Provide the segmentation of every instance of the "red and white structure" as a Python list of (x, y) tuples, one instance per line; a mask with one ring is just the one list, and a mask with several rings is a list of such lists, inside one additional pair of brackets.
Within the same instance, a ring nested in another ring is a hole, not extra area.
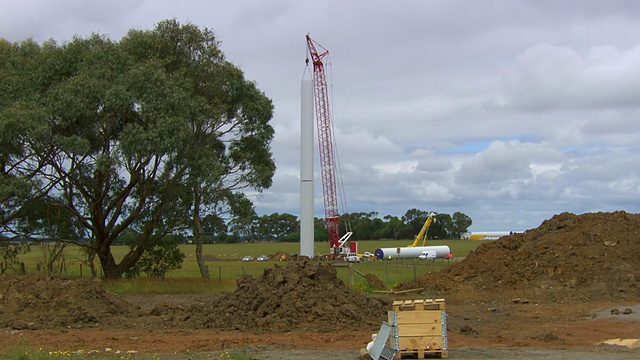
[[(336, 181), (336, 163), (327, 84), (323, 59), (329, 53), (326, 49), (313, 40), (307, 34), (306, 39), (309, 53), (313, 67), (313, 103), (315, 107), (315, 112), (322, 185), (325, 215), (325, 224), (327, 229), (331, 255), (347, 254), (350, 250), (344, 246), (352, 232), (348, 232), (341, 238), (339, 234), (339, 222), (338, 201)], [(305, 80), (303, 80), (302, 103), (303, 111), (301, 132), (306, 130), (307, 134), (301, 134), (301, 141), (306, 143), (301, 143), (301, 166), (301, 182), (308, 182), (307, 174), (302, 175), (302, 171), (309, 171), (306, 162), (309, 156), (306, 152), (310, 132), (312, 137), (313, 127), (309, 131), (308, 122), (308, 104), (308, 93), (305, 89)], [(302, 224), (304, 220), (301, 209), (301, 255), (307, 255), (303, 249), (304, 245)], [(304, 197), (309, 195), (302, 194), (302, 187), (309, 184), (301, 184), (301, 205), (302, 209), (309, 206)], [(310, 199), (313, 205), (313, 198)], [(313, 216), (310, 221), (313, 222)]]

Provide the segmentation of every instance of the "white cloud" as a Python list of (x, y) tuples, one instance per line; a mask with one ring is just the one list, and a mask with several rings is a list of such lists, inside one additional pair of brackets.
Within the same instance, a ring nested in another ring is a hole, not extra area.
[(471, 157), (461, 165), (458, 181), (462, 183), (485, 183), (533, 179), (536, 167), (547, 165), (548, 166), (561, 161), (561, 154), (543, 144), (522, 143), (517, 141), (510, 141), (506, 142), (496, 141), (491, 143), (487, 149)]
[(595, 109), (606, 107), (635, 107), (640, 99), (640, 52), (639, 46), (623, 51), (611, 45), (591, 47), (584, 55), (567, 46), (557, 46), (546, 44), (538, 44), (525, 50), (516, 60), (512, 69), (506, 73), (505, 78), (507, 89), (511, 95), (511, 104), (517, 108), (536, 111), (552, 111), (560, 108)]

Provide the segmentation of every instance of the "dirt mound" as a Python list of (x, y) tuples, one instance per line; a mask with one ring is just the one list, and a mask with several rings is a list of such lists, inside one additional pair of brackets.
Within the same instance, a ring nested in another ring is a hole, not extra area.
[(534, 300), (548, 300), (558, 302), (604, 300), (631, 300), (640, 297), (640, 260), (639, 254), (640, 215), (620, 211), (612, 213), (589, 213), (581, 215), (563, 213), (543, 222), (538, 228), (501, 238), (496, 241), (484, 243), (461, 262), (448, 267), (437, 273), (426, 274), (414, 281), (401, 283), (396, 289), (400, 290), (421, 287), (426, 287), (429, 293), (440, 296), (457, 295), (464, 300), (477, 300), (516, 297), (522, 297)]
[(332, 331), (339, 330), (376, 328), (386, 317), (386, 312), (391, 305), (386, 301), (375, 298), (349, 288), (337, 277), (336, 269), (329, 264), (313, 264), (308, 261), (299, 261), (280, 266), (266, 269), (261, 277), (256, 278), (246, 275), (237, 279), (238, 287), (234, 292), (222, 299), (218, 307), (219, 311), (209, 316), (209, 326), (231, 330), (246, 330), (262, 332), (284, 332), (294, 330)]
[(382, 290), (386, 288), (385, 284), (374, 274), (368, 273), (366, 275), (365, 273), (365, 278), (371, 289), (376, 290)]
[(221, 260), (217, 257), (216, 256), (207, 254), (208, 255), (203, 255), (203, 261), (218, 261)]
[(164, 301), (147, 310), (147, 315), (155, 317), (166, 325), (171, 321), (173, 326), (187, 326), (191, 328), (212, 328), (222, 330), (233, 330), (259, 333), (268, 332), (286, 332), (296, 330), (320, 332), (327, 332), (349, 330), (377, 329), (386, 318), (387, 311), (390, 307), (390, 301), (375, 298), (349, 288), (337, 277), (336, 269), (331, 264), (314, 264), (307, 260), (292, 262), (288, 262), (282, 266), (276, 265), (272, 268), (266, 268), (262, 276), (255, 278), (246, 274), (237, 279), (237, 289), (232, 293), (218, 296), (210, 301), (203, 301), (197, 304), (181, 304)]
[(154, 303), (143, 306), (134, 306), (117, 296), (104, 291), (99, 280), (74, 279), (36, 274), (24, 276), (0, 276), (0, 328), (24, 329), (67, 328), (78, 328), (101, 325), (126, 328), (165, 328), (233, 330), (255, 332), (285, 332), (295, 330), (322, 332), (351, 330), (376, 329), (385, 318), (390, 305), (388, 301), (380, 300), (349, 288), (337, 276), (336, 269), (329, 264), (317, 265), (306, 260), (265, 269), (263, 275), (255, 278), (245, 275), (237, 279), (238, 288), (232, 293), (195, 296), (169, 295)]
[(35, 273), (23, 276), (0, 276), (0, 327), (9, 327), (15, 329), (31, 329), (64, 327), (77, 328), (113, 320), (113, 315), (126, 315), (134, 312), (131, 306), (114, 295), (104, 291), (99, 281), (84, 279), (69, 279), (57, 276), (49, 276)]

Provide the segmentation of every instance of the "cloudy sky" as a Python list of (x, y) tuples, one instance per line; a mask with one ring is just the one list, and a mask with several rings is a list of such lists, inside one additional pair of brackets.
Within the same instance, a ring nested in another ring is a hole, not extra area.
[[(300, 81), (305, 73), (306, 33), (330, 51), (328, 68), (335, 135), (347, 208), (339, 210), (401, 216), (410, 208), (446, 213), (463, 212), (473, 219), (472, 231), (527, 230), (556, 214), (622, 210), (637, 213), (640, 209), (640, 1), (551, 0), (419, 1), (315, 1), (289, 0), (267, 1), (73, 0), (3, 1), (0, 17), (0, 36), (10, 41), (55, 39), (61, 42), (96, 32), (118, 40), (130, 29), (152, 29), (158, 21), (172, 18), (214, 30), (228, 59), (240, 67), (275, 104), (273, 152), (278, 168), (272, 187), (255, 199), (257, 213), (285, 212), (299, 215)], [(316, 216), (324, 216), (320, 180), (316, 175)]]

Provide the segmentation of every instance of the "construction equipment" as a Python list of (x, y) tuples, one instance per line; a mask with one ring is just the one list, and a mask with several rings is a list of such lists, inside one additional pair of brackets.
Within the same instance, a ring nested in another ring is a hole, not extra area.
[(428, 230), (431, 224), (435, 219), (436, 214), (432, 211), (428, 216), (423, 226), (412, 244), (407, 247), (414, 247), (419, 246), (420, 242), (422, 241), (422, 242), (421, 246), (425, 246), (427, 235)]
[[(331, 256), (344, 255), (348, 253), (350, 249), (345, 244), (353, 232), (347, 231), (341, 238), (339, 234), (339, 224), (338, 201), (336, 182), (336, 163), (328, 93), (323, 59), (330, 52), (306, 35), (307, 46), (313, 65), (314, 106), (315, 110), (322, 184), (325, 214), (325, 225), (327, 229)], [(317, 51), (316, 44), (323, 52)]]

